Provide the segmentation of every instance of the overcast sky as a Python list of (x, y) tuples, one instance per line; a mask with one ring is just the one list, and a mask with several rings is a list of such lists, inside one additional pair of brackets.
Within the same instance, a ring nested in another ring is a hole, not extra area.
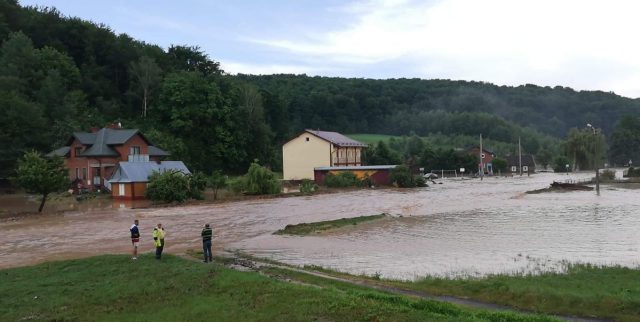
[(568, 86), (578, 90), (594, 90), (613, 91), (623, 96), (640, 97), (640, 1), (542, 0), (431, 0), (420, 1), (382, 0), (363, 1), (329, 0), (210, 1), (206, 0), (120, 0), (98, 1), (76, 0), (21, 0), (22, 5), (54, 6), (64, 14), (107, 24), (118, 33), (125, 33), (140, 40), (166, 47), (172, 44), (198, 45), (227, 72), (256, 74), (289, 73), (330, 76), (377, 78), (434, 78), (484, 81), (502, 85), (519, 85), (529, 83), (545, 86)]

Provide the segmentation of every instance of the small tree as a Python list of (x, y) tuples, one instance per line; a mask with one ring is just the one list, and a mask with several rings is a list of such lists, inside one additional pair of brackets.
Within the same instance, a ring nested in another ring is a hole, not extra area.
[(281, 187), (280, 183), (273, 172), (255, 162), (253, 162), (250, 166), (246, 175), (245, 176), (245, 192), (248, 194), (260, 195), (261, 194), (277, 194), (281, 192)]
[(189, 178), (182, 172), (175, 170), (167, 170), (169, 171), (155, 172), (149, 177), (149, 183), (146, 192), (146, 197), (153, 201), (160, 201), (168, 203), (175, 202), (183, 202), (189, 198), (190, 194), (190, 187)]
[(391, 181), (395, 183), (399, 187), (404, 188), (408, 188), (415, 187), (415, 183), (409, 168), (405, 165), (399, 165), (392, 169), (390, 175)]
[(15, 179), (15, 183), (26, 190), (27, 192), (40, 194), (42, 197), (38, 212), (41, 212), (49, 195), (53, 193), (65, 191), (69, 186), (70, 181), (68, 177), (68, 171), (65, 167), (61, 158), (45, 159), (37, 151), (26, 152), (18, 162), (18, 167), (16, 171), (17, 175)]
[(502, 173), (500, 172), (506, 171), (508, 165), (507, 161), (501, 158), (497, 158), (497, 157), (492, 160), (493, 167), (495, 171), (496, 169), (500, 175)]
[(191, 175), (187, 176), (189, 183), (189, 194), (188, 194), (190, 198), (200, 200), (204, 199), (203, 193), (207, 186), (208, 182), (208, 178), (203, 174), (199, 172), (196, 172)]
[[(559, 156), (554, 159), (553, 170), (556, 172), (563, 172), (568, 171), (569, 173), (572, 169), (569, 159), (565, 156)], [(568, 169), (567, 165), (569, 165)]]
[(213, 190), (213, 197), (215, 201), (217, 197), (218, 190), (227, 186), (227, 177), (224, 175), (219, 171), (214, 171), (210, 177), (208, 179), (208, 186), (212, 188)]

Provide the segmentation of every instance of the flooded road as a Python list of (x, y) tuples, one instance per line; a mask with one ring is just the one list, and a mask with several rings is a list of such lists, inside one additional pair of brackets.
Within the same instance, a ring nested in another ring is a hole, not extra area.
[[(561, 269), (566, 262), (584, 262), (602, 264), (638, 265), (640, 253), (640, 190), (602, 185), (601, 197), (587, 191), (526, 195), (525, 191), (544, 188), (554, 180), (591, 178), (591, 173), (579, 174), (537, 174), (531, 177), (487, 178), (483, 180), (443, 180), (444, 184), (409, 190), (367, 190), (302, 197), (268, 199), (163, 209), (109, 209), (32, 217), (0, 222), (0, 267), (19, 266), (54, 259), (81, 257), (102, 253), (126, 252), (130, 250), (128, 228), (135, 217), (141, 220), (143, 251), (152, 251), (151, 229), (159, 221), (167, 228), (167, 252), (176, 252), (200, 248), (199, 233), (204, 223), (211, 223), (214, 229), (214, 252), (220, 253), (224, 249), (241, 251), (297, 265), (318, 265), (352, 273), (407, 279), (428, 275), (453, 276), (479, 276), (495, 273), (515, 274)], [(385, 212), (396, 217), (315, 236), (300, 237), (271, 235), (275, 231), (289, 224), (377, 214)]]

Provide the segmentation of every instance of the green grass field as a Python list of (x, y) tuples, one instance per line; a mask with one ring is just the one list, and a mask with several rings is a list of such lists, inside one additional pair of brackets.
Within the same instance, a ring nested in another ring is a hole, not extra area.
[(347, 134), (346, 136), (350, 138), (367, 144), (373, 145), (377, 144), (379, 141), (383, 141), (388, 144), (389, 139), (393, 137), (395, 138), (399, 138), (399, 136), (388, 135), (376, 134)]
[(125, 255), (107, 255), (85, 259), (46, 263), (35, 266), (2, 270), (0, 274), (0, 321), (235, 321), (553, 321), (547, 317), (467, 309), (449, 304), (398, 296), (346, 285), (339, 288), (329, 284), (318, 286), (301, 285), (281, 281), (252, 272), (242, 272), (167, 255), (160, 263), (148, 254), (133, 262)]
[(482, 301), (509, 305), (532, 311), (570, 315), (590, 316), (602, 318), (613, 318), (620, 321), (640, 321), (640, 270), (620, 267), (596, 267), (588, 265), (574, 265), (569, 267), (566, 274), (551, 273), (535, 276), (514, 277), (510, 276), (496, 276), (480, 279), (459, 280), (428, 278), (414, 283), (400, 282), (395, 284), (412, 289), (441, 294), (470, 297)]

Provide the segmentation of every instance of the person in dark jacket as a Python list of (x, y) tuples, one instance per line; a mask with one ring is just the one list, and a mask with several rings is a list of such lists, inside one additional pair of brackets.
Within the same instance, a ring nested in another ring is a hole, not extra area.
[(212, 249), (211, 251), (212, 243), (212, 229), (211, 229), (209, 224), (205, 224), (205, 226), (201, 233), (202, 240), (203, 244), (203, 248), (204, 258), (203, 262), (207, 263), (208, 262), (212, 262)]

